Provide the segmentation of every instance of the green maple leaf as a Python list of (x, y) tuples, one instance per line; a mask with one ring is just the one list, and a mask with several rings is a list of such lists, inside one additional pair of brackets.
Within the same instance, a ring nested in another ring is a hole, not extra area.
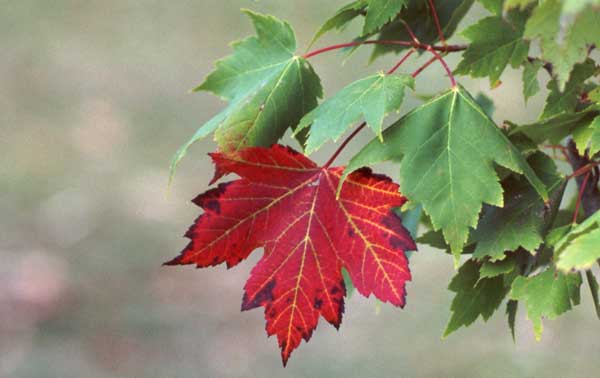
[(346, 174), (360, 167), (387, 160), (401, 161), (400, 182), (403, 194), (412, 201), (422, 204), (425, 211), (431, 218), (432, 225), (435, 230), (441, 229), (457, 260), (469, 235), (469, 228), (476, 226), (483, 203), (503, 206), (503, 191), (493, 166), (494, 162), (515, 172), (524, 174), (544, 200), (549, 199), (544, 185), (518, 151), (463, 87), (457, 86), (411, 111), (383, 133), (383, 143), (378, 138), (372, 141), (353, 157), (346, 169)]
[(471, 43), (465, 52), (461, 61), (455, 71), (456, 74), (470, 75), (474, 77), (489, 77), (492, 87), (496, 84), (504, 70), (509, 64), (516, 69), (526, 60), (529, 49), (529, 43), (523, 39), (523, 34), (525, 17), (523, 13), (511, 12), (508, 19), (494, 16), (485, 18), (461, 32)]
[(583, 124), (573, 131), (573, 140), (575, 141), (578, 151), (582, 155), (584, 156), (586, 149), (590, 148), (588, 152), (589, 156), (593, 156), (600, 151), (600, 115), (592, 120), (589, 124)]
[(450, 283), (448, 289), (456, 294), (451, 305), (451, 310), (452, 314), (444, 333), (444, 338), (464, 325), (464, 328), (472, 324), (480, 315), (486, 322), (500, 305), (508, 292), (510, 288), (505, 286), (502, 277), (498, 276), (491, 278), (480, 278), (479, 267), (473, 260), (468, 260), (459, 270)]
[(563, 271), (567, 272), (573, 269), (581, 270), (590, 268), (600, 257), (600, 211), (592, 215), (582, 223), (575, 227), (558, 242), (555, 247), (555, 251), (558, 256), (557, 268)]
[(414, 88), (414, 79), (408, 75), (388, 75), (381, 73), (356, 81), (347, 86), (321, 104), (302, 118), (296, 130), (298, 133), (311, 125), (306, 145), (306, 153), (310, 154), (324, 144), (329, 139), (337, 140), (351, 124), (355, 123), (363, 117), (371, 129), (381, 138), (383, 118), (390, 112), (399, 110), (404, 98), (404, 92), (406, 87)]
[(365, 22), (363, 30), (363, 35), (366, 35), (381, 28), (384, 25), (396, 17), (402, 8), (407, 5), (407, 0), (368, 0), (368, 10), (365, 18)]
[(572, 269), (582, 270), (591, 268), (600, 257), (600, 229), (595, 229), (595, 230), (580, 236), (571, 241), (565, 249), (559, 256), (559, 261), (556, 263), (558, 268), (564, 271), (569, 271)]
[(323, 95), (319, 79), (308, 62), (295, 54), (296, 42), (293, 30), (288, 23), (271, 16), (244, 10), (253, 22), (257, 35), (245, 39), (233, 44), (233, 54), (217, 62), (216, 68), (196, 90), (209, 91), (229, 101), (229, 105), (222, 111), (202, 126), (184, 146), (176, 153), (171, 165), (172, 172), (192, 144), (214, 132), (220, 151), (227, 152), (235, 151), (248, 146), (268, 146), (276, 142), (289, 127), (295, 126), (304, 114), (316, 107), (318, 98)]
[(334, 30), (340, 31), (347, 27), (348, 23), (360, 15), (364, 14), (367, 4), (367, 0), (357, 0), (342, 7), (318, 29), (317, 33), (314, 36), (309, 46), (311, 46), (320, 38), (329, 31)]
[(539, 119), (545, 119), (561, 113), (575, 112), (579, 103), (579, 98), (581, 93), (585, 87), (585, 81), (594, 75), (596, 69), (595, 64), (590, 58), (583, 63), (575, 65), (568, 81), (562, 90), (559, 89), (559, 84), (554, 80), (550, 81), (547, 86), (550, 91), (548, 96), (542, 113)]
[(552, 63), (553, 72), (557, 79), (559, 89), (562, 91), (570, 75), (574, 65), (582, 62), (586, 59), (588, 46), (594, 44), (598, 45), (600, 41), (600, 11), (590, 5), (577, 15), (566, 32), (562, 33), (560, 25), (563, 12), (563, 3), (558, 0), (547, 0), (534, 9), (532, 16), (527, 22), (525, 34), (528, 38), (540, 37), (541, 45), (544, 59)]
[(565, 185), (564, 180), (558, 172), (553, 161), (543, 153), (539, 152), (529, 157), (528, 162), (548, 189), (551, 198), (549, 210), (533, 188), (520, 180), (510, 177), (502, 183), (505, 188), (505, 205), (501, 208), (490, 206), (485, 207), (477, 228), (473, 231), (469, 240), (472, 243), (477, 243), (473, 254), (473, 258), (481, 259), (488, 256), (491, 260), (503, 260), (506, 252), (515, 250), (521, 247), (526, 250), (532, 252), (543, 242), (543, 236), (550, 220), (560, 204)]
[(542, 318), (554, 319), (561, 314), (571, 309), (573, 305), (579, 304), (579, 291), (582, 281), (579, 273), (566, 274), (554, 270), (552, 267), (547, 269), (543, 272), (534, 276), (526, 277), (520, 276), (515, 279), (512, 285), (510, 296), (512, 299), (524, 302), (527, 310), (528, 318), (533, 322), (535, 338), (539, 340), (543, 331)]
[(539, 92), (540, 88), (538, 78), (537, 78), (539, 70), (543, 67), (543, 63), (539, 60), (535, 60), (532, 62), (525, 61), (524, 66), (523, 73), (522, 77), (523, 83), (523, 93), (525, 102)]

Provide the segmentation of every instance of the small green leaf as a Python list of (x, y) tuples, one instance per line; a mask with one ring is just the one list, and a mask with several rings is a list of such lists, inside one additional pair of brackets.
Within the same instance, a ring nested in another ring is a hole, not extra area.
[[(591, 268), (600, 258), (600, 228), (595, 228), (576, 237), (567, 244), (562, 252), (559, 249), (559, 259), (556, 265), (558, 269), (567, 272), (573, 270), (585, 270)], [(571, 234), (577, 231), (577, 228), (571, 232)]]
[(563, 6), (562, 2), (558, 0), (546, 0), (534, 9), (532, 16), (527, 23), (525, 35), (530, 38), (541, 38), (542, 58), (552, 64), (553, 73), (556, 77), (559, 90), (563, 90), (568, 80), (574, 65), (582, 62), (586, 59), (588, 46), (594, 44), (598, 45), (600, 41), (600, 10), (590, 6), (575, 16), (566, 31), (561, 30)]
[(415, 109), (383, 132), (383, 143), (378, 138), (372, 141), (353, 157), (345, 171), (345, 175), (360, 167), (388, 160), (401, 161), (400, 174), (400, 184), (404, 195), (412, 201), (422, 204), (425, 211), (430, 217), (435, 230), (441, 229), (457, 260), (460, 255), (471, 227), (476, 227), (483, 202), (499, 206), (503, 205), (502, 188), (493, 166), (494, 162), (515, 172), (523, 174), (546, 202), (548, 195), (544, 185), (519, 152), (463, 87), (457, 87), (446, 92)]
[(561, 12), (560, 0), (548, 0), (543, 2), (533, 10), (531, 16), (527, 21), (524, 34), (526, 38), (530, 38), (541, 37), (553, 39), (560, 30), (560, 25), (559, 23)]
[(407, 0), (368, 0), (368, 8), (362, 35), (366, 35), (379, 29), (391, 20), (395, 18), (403, 7), (406, 6)]
[(464, 325), (466, 327), (472, 324), (480, 315), (486, 322), (500, 305), (502, 301), (505, 297), (509, 289), (504, 286), (502, 277), (486, 278), (480, 278), (478, 265), (473, 260), (468, 260), (458, 271), (448, 287), (449, 290), (456, 293), (451, 305), (451, 310), (452, 314), (444, 333), (444, 338)]
[(404, 98), (404, 92), (406, 87), (414, 88), (414, 79), (408, 75), (388, 75), (381, 73), (357, 81), (345, 87), (332, 97), (328, 99), (301, 119), (296, 131), (300, 131), (310, 126), (310, 130), (306, 146), (306, 153), (310, 154), (319, 148), (329, 139), (337, 140), (348, 127), (363, 117), (371, 129), (381, 138), (383, 120), (386, 115), (393, 111), (398, 111)]
[(230, 101), (228, 106), (199, 129), (189, 141), (177, 152), (172, 161), (171, 170), (172, 175), (178, 162), (182, 159), (191, 145), (198, 140), (214, 132), (220, 150), (224, 152), (236, 151), (247, 146), (268, 146), (276, 142), (290, 126), (296, 126), (301, 117), (317, 105), (317, 98), (323, 96), (319, 79), (308, 62), (302, 58), (294, 55), (296, 44), (294, 33), (289, 24), (274, 17), (244, 10), (251, 19), (258, 34), (233, 44), (233, 54), (217, 62), (216, 68), (196, 90), (209, 91)]
[(512, 285), (510, 296), (512, 299), (521, 301), (525, 304), (529, 319), (533, 322), (535, 338), (540, 341), (543, 330), (542, 318), (554, 319), (561, 314), (569, 310), (577, 303), (578, 293), (582, 281), (579, 273), (566, 274), (556, 271), (552, 267), (537, 275), (528, 277), (521, 276), (516, 278)]
[(535, 60), (532, 62), (524, 62), (523, 79), (523, 93), (525, 102), (539, 92), (540, 88), (538, 78), (537, 78), (539, 70), (543, 67), (543, 63), (539, 60)]
[(489, 77), (491, 87), (496, 84), (504, 70), (509, 64), (516, 69), (526, 60), (529, 49), (529, 43), (523, 39), (524, 16), (514, 12), (509, 21), (500, 17), (488, 17), (471, 26), (461, 33), (471, 42), (462, 59), (455, 71), (456, 74), (469, 75), (473, 77)]
[(591, 60), (587, 60), (586, 62), (575, 65), (572, 72), (569, 80), (566, 84), (563, 91), (559, 90), (558, 84), (555, 80), (548, 82), (548, 88), (550, 92), (546, 100), (546, 104), (542, 113), (539, 119), (545, 119), (566, 112), (575, 112), (578, 104), (580, 95), (584, 87), (584, 82), (594, 74), (595, 70), (595, 63)]
[(316, 41), (329, 31), (334, 30), (341, 31), (347, 26), (350, 21), (363, 14), (367, 5), (367, 0), (357, 0), (340, 8), (336, 13), (323, 24), (315, 34), (310, 43), (309, 47), (313, 45)]
[(583, 124), (573, 131), (573, 139), (576, 144), (578, 151), (581, 155), (585, 155), (586, 149), (590, 148), (588, 152), (589, 156), (593, 156), (600, 151), (600, 115), (592, 120), (589, 124)]
[(518, 308), (518, 303), (520, 302), (513, 300), (509, 300), (507, 303), (506, 309), (506, 313), (508, 318), (508, 322), (509, 328), (510, 329), (513, 340), (514, 343), (515, 339), (515, 332), (516, 316)]

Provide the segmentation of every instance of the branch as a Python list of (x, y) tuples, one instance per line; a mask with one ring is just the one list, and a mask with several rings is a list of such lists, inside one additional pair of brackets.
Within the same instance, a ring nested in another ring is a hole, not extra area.
[[(588, 217), (600, 209), (600, 191), (598, 188), (599, 177), (595, 171), (590, 170), (589, 174), (576, 176), (575, 179), (580, 190), (581, 194), (581, 205), (584, 210), (586, 217)], [(587, 166), (592, 166), (595, 164), (588, 157), (579, 155), (574, 141), (570, 139), (567, 146), (567, 155), (571, 166), (574, 172), (576, 172)]]
[(455, 45), (439, 46), (420, 43), (413, 41), (391, 40), (368, 40), (366, 41), (357, 41), (333, 45), (318, 49), (307, 53), (302, 56), (303, 58), (307, 59), (325, 52), (350, 47), (371, 44), (394, 45), (409, 47), (422, 50), (432, 50), (444, 52), (455, 52), (467, 50), (468, 45)]

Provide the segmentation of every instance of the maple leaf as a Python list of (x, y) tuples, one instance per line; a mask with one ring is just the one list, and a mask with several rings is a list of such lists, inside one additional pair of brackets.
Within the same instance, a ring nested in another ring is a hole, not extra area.
[(365, 18), (365, 22), (363, 30), (363, 34), (368, 34), (377, 30), (395, 17), (403, 7), (407, 5), (407, 0), (368, 0), (368, 11)]
[(383, 143), (377, 138), (365, 146), (349, 163), (346, 172), (350, 172), (356, 168), (384, 161), (400, 161), (400, 180), (404, 192), (409, 199), (422, 204), (425, 211), (431, 218), (433, 229), (442, 229), (445, 240), (451, 247), (457, 261), (469, 235), (469, 229), (477, 226), (480, 211), (483, 203), (499, 206), (503, 205), (503, 191), (493, 165), (495, 163), (518, 173), (522, 173), (544, 201), (548, 199), (546, 188), (517, 149), (485, 113), (464, 88), (459, 86), (447, 91), (410, 112), (383, 132)]
[(527, 58), (529, 43), (523, 39), (523, 31), (526, 14), (513, 11), (506, 18), (494, 16), (485, 18), (468, 28), (462, 33), (471, 43), (465, 52), (461, 61), (455, 71), (456, 74), (469, 74), (473, 77), (484, 77), (489, 76), (491, 86), (496, 85), (505, 69), (509, 64), (514, 68), (519, 67)]
[(414, 90), (414, 79), (409, 75), (389, 75), (380, 73), (356, 81), (345, 87), (332, 97), (328, 99), (303, 117), (295, 130), (300, 132), (310, 127), (310, 131), (306, 143), (305, 153), (310, 154), (319, 148), (329, 139), (337, 140), (351, 124), (356, 122), (363, 116), (369, 127), (381, 138), (383, 120), (387, 114), (393, 111), (398, 111), (403, 101), (406, 86)]
[(559, 315), (573, 308), (571, 307), (579, 304), (579, 291), (582, 281), (579, 273), (565, 274), (550, 267), (543, 272), (536, 275), (528, 277), (520, 276), (516, 278), (512, 285), (510, 295), (512, 299), (516, 300), (523, 301), (527, 310), (528, 318), (532, 321), (534, 328), (534, 335), (538, 341), (541, 337), (543, 329), (542, 318), (554, 319)]
[[(171, 174), (192, 144), (214, 132), (220, 150), (226, 152), (236, 151), (249, 146), (269, 146), (277, 142), (289, 127), (294, 127), (303, 115), (318, 105), (317, 101), (322, 95), (320, 80), (309, 63), (302, 57), (295, 55), (296, 43), (294, 32), (288, 23), (271, 16), (244, 10), (253, 23), (257, 34), (232, 44), (233, 54), (218, 61), (215, 69), (195, 91), (209, 91), (220, 97), (229, 101), (229, 105), (197, 130), (190, 140), (177, 151), (171, 163)], [(303, 143), (302, 134), (297, 138)]]
[(348, 176), (336, 200), (336, 192), (344, 167), (323, 168), (290, 148), (275, 145), (270, 148), (249, 147), (233, 155), (211, 153), (218, 172), (236, 173), (241, 179), (223, 184), (198, 196), (194, 201), (205, 211), (185, 235), (192, 240), (179, 256), (166, 264), (195, 264), (199, 267), (214, 266), (225, 262), (229, 268), (245, 259), (255, 248), (264, 247), (264, 256), (253, 269), (245, 287), (242, 310), (247, 310), (261, 306), (265, 308), (266, 330), (269, 335), (277, 335), (284, 365), (303, 337), (308, 342), (320, 316), (339, 328), (344, 308), (345, 289), (342, 268), (348, 272), (357, 291), (366, 296), (373, 294), (380, 300), (401, 307), (405, 305), (405, 282), (411, 278), (405, 251), (416, 249), (415, 243), (391, 208), (403, 205), (405, 198), (398, 192), (399, 186), (385, 176), (373, 174), (369, 169), (363, 168)]

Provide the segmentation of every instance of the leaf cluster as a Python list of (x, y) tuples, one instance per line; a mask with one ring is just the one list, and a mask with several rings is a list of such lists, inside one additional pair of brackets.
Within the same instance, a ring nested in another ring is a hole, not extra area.
[[(402, 203), (395, 211), (418, 243), (446, 251), (458, 270), (447, 288), (455, 294), (445, 336), (482, 318), (488, 320), (504, 302), (513, 338), (518, 309), (526, 312), (538, 340), (542, 334), (544, 319), (553, 319), (581, 303), (580, 287), (586, 277), (593, 304), (600, 317), (597, 270), (600, 259), (600, 73), (596, 49), (600, 44), (600, 0), (397, 0), (356, 0), (340, 8), (317, 31), (310, 45), (318, 42), (323, 35), (359, 23), (355, 40), (299, 55), (292, 26), (272, 16), (246, 11), (257, 34), (232, 44), (233, 54), (221, 60), (196, 90), (211, 92), (229, 102), (225, 108), (203, 125), (177, 153), (172, 162), (172, 171), (194, 142), (212, 134), (221, 158), (232, 162), (227, 166), (217, 163), (215, 180), (232, 171), (256, 185), (253, 196), (265, 186), (290, 186), (299, 180), (297, 162), (307, 159), (273, 146), (289, 131), (305, 156), (349, 134), (331, 159), (320, 167), (310, 161), (313, 176), (301, 187), (316, 198), (323, 179), (332, 174), (329, 167), (349, 141), (363, 128), (371, 129), (372, 139), (340, 169), (336, 168), (335, 191), (328, 186), (328, 200), (311, 208), (309, 198), (299, 198), (308, 214), (319, 214), (325, 204), (350, 202), (369, 211), (368, 217), (362, 220), (389, 237), (388, 211)], [(366, 271), (349, 263), (375, 246), (384, 245), (392, 255), (373, 253), (372, 261), (388, 263), (408, 250), (412, 242), (403, 227), (403, 246), (364, 239), (360, 247), (348, 242), (360, 228), (348, 213), (346, 218), (326, 217), (322, 226), (331, 247), (309, 246), (316, 260), (311, 267), (320, 272), (319, 253), (327, 251), (333, 282), (344, 281), (344, 293), (356, 287), (360, 293), (403, 306), (404, 299), (389, 300), (390, 290), (404, 290), (404, 281), (374, 289), (385, 269)], [(284, 294), (255, 270), (246, 288), (261, 300), (254, 305), (265, 306), (269, 334), (277, 334), (285, 362), (302, 337), (308, 341), (321, 310), (322, 291), (298, 284)], [(358, 48), (372, 48), (371, 61), (385, 54), (398, 54), (398, 63), (387, 72), (377, 72), (348, 84), (336, 93), (324, 95), (319, 76), (309, 59), (316, 55), (344, 48), (346, 55)], [(175, 262), (207, 266), (226, 261), (232, 245), (229, 220), (214, 221), (219, 214), (203, 199), (204, 221), (197, 220), (190, 245)], [(505, 120), (499, 125), (493, 120), (493, 89), (501, 85), (504, 74), (521, 70), (523, 107), (534, 96), (546, 96), (536, 121), (525, 124), (511, 121), (512, 114), (497, 115)], [(302, 290), (308, 301), (299, 317), (311, 316), (310, 326), (297, 324), (286, 314), (288, 329), (271, 328), (269, 309), (278, 308), (279, 298)], [(404, 200), (373, 205), (379, 184), (390, 189), (388, 180), (361, 169), (386, 161), (396, 164), (399, 189)], [(450, 80), (450, 88), (432, 96), (420, 95), (418, 75), (432, 63), (439, 63)], [(489, 82), (492, 98), (472, 95), (467, 88), (456, 82), (455, 76), (481, 78)], [(281, 282), (289, 271), (296, 280), (305, 265), (304, 257), (281, 271), (271, 265), (266, 268)], [(282, 258), (278, 249), (262, 239), (234, 263), (257, 247), (265, 247), (265, 265)], [(199, 236), (203, 228), (228, 241), (219, 249), (210, 249), (210, 258), (199, 253), (214, 242)], [(431, 60), (411, 73), (403, 68), (413, 53), (430, 54)], [(211, 200), (245, 201), (224, 189), (202, 196)], [(347, 180), (356, 183), (359, 176), (369, 182), (364, 191), (348, 195)], [(337, 327), (344, 307), (329, 300), (337, 312), (321, 315)], [(406, 95), (422, 99), (422, 104), (399, 115)], [(239, 165), (257, 158), (265, 171), (239, 171)], [(483, 17), (457, 30), (476, 4)], [(264, 223), (274, 230), (291, 218), (277, 213), (278, 218), (267, 218)], [(247, 210), (242, 201), (226, 215), (231, 221)], [(265, 176), (272, 164), (295, 175)], [(337, 245), (353, 245), (351, 256), (326, 249)], [(462, 53), (461, 61), (452, 70), (443, 57)], [(245, 240), (258, 240), (259, 231), (251, 228)], [(251, 288), (255, 280), (264, 280), (259, 289)], [(276, 192), (263, 196), (279, 202)], [(351, 125), (362, 122), (355, 131), (348, 134)], [(333, 288), (323, 280), (323, 291)]]

